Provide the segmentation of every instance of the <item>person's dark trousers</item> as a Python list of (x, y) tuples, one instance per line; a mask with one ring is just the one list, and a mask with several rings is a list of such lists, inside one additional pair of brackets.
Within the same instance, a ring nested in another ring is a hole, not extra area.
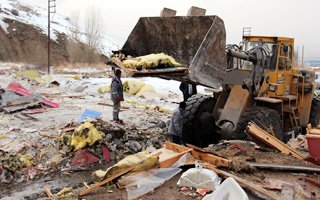
[(172, 137), (172, 142), (176, 144), (181, 144), (181, 137), (176, 135), (171, 135)]

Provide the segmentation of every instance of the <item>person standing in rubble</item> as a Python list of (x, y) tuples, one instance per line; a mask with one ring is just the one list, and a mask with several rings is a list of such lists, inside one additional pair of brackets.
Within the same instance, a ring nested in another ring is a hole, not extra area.
[(180, 90), (182, 91), (183, 95), (184, 102), (186, 102), (192, 95), (197, 94), (196, 84), (195, 86), (195, 84), (191, 84), (186, 82), (181, 82), (180, 86), (179, 87)]
[(175, 109), (172, 117), (170, 121), (168, 132), (170, 134), (172, 138), (172, 142), (177, 144), (181, 144), (182, 130), (183, 123), (183, 119), (182, 114), (186, 107), (186, 103), (184, 102), (180, 102), (179, 107)]
[(123, 123), (123, 121), (119, 119), (120, 106), (121, 106), (120, 102), (123, 101), (124, 101), (123, 94), (123, 87), (121, 79), (121, 71), (120, 69), (116, 69), (115, 71), (115, 75), (112, 79), (111, 88), (111, 99), (113, 102), (113, 121), (114, 121), (118, 123)]

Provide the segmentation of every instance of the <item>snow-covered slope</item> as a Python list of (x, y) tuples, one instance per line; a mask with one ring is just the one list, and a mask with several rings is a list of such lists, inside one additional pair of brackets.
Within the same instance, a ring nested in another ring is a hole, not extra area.
[[(14, 28), (9, 29), (8, 31), (9, 25), (3, 20), (8, 19), (16, 21), (23, 23), (32, 25), (42, 33), (47, 36), (48, 28), (48, 13), (46, 9), (39, 7), (30, 6), (22, 3), (17, 0), (0, 0), (0, 26), (7, 35), (10, 32), (19, 31)], [(71, 34), (70, 29), (71, 25), (70, 21), (66, 17), (56, 14), (52, 17), (51, 30), (51, 37), (54, 41), (58, 38), (58, 34), (65, 33), (63, 34), (69, 35)], [(101, 52), (106, 55), (112, 50), (116, 50), (120, 48), (119, 42), (107, 36), (103, 36), (102, 41), (101, 48)], [(85, 38), (84, 36), (80, 38)]]

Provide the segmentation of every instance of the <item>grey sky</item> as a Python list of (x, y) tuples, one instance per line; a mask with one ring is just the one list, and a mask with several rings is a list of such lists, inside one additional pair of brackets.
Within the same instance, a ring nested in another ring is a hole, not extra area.
[[(296, 46), (299, 45), (301, 50), (302, 43), (305, 48), (305, 57), (308, 59), (320, 59), (320, 14), (319, 10), (320, 6), (320, 0), (223, 0), (115, 0), (56, 0), (57, 4), (57, 12), (68, 17), (73, 12), (78, 10), (81, 14), (85, 12), (87, 7), (94, 6), (99, 9), (104, 19), (106, 34), (119, 40), (125, 40), (140, 17), (145, 16), (158, 16), (163, 7), (167, 7), (177, 10), (177, 15), (185, 15), (191, 6), (197, 6), (207, 9), (207, 15), (217, 15), (223, 19), (226, 27), (228, 43), (239, 43), (242, 35), (242, 27), (252, 27), (252, 34), (257, 35), (275, 35), (293, 37), (296, 39)], [(47, 0), (20, 0), (38, 6), (47, 7)]]

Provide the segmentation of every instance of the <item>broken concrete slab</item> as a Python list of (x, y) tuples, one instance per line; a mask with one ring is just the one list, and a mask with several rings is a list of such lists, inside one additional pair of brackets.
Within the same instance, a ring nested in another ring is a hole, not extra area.
[(2, 101), (1, 105), (4, 107), (8, 107), (13, 106), (25, 104), (40, 103), (42, 99), (41, 96), (37, 95), (31, 96), (22, 96), (18, 95), (15, 93), (11, 91), (7, 90), (6, 92), (1, 95)]

